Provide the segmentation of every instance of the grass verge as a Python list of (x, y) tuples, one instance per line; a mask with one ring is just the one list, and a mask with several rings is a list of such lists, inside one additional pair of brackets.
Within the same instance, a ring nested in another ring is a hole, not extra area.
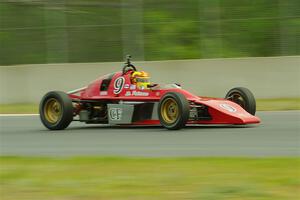
[(299, 199), (300, 180), (299, 173), (300, 158), (86, 158), (43, 158), (1, 157), (0, 174), (1, 179), (0, 186), (2, 200), (16, 199), (31, 200), (65, 199), (72, 200), (84, 199), (89, 200), (101, 199), (110, 200), (124, 200), (131, 199), (156, 200), (209, 199), (241, 199), (245, 200), (256, 199), (264, 200)]
[(38, 104), (28, 103), (19, 103), (17, 104), (0, 104), (0, 114), (29, 114), (38, 113)]
[[(290, 110), (300, 110), (300, 98), (278, 98), (276, 99), (258, 99), (257, 102), (257, 110), (260, 111), (269, 111)], [(25, 114), (38, 113), (38, 105), (36, 104), (20, 103), (18, 104), (0, 104), (0, 114)]]
[(258, 99), (257, 102), (257, 110), (263, 111), (267, 111), (286, 110), (300, 110), (300, 98), (277, 98), (275, 99)]

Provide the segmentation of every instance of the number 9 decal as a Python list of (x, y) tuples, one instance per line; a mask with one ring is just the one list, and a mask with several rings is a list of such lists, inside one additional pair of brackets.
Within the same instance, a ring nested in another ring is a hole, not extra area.
[(121, 77), (117, 78), (114, 82), (114, 91), (113, 89), (114, 94), (118, 94), (121, 93), (122, 90), (125, 82), (125, 78), (124, 77)]

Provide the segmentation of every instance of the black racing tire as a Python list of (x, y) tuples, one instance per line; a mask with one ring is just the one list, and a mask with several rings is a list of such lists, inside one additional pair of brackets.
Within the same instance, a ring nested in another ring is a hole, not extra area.
[(59, 91), (52, 91), (45, 94), (40, 103), (39, 110), (40, 118), (45, 127), (51, 130), (62, 130), (68, 127), (71, 122), (72, 122), (73, 118), (73, 108), (72, 101), (66, 93)]
[(234, 102), (238, 104), (245, 110), (249, 113), (253, 115), (255, 115), (256, 111), (256, 102), (255, 98), (253, 94), (249, 89), (242, 87), (237, 87), (232, 89), (226, 94), (225, 98)]
[(183, 128), (186, 124), (189, 118), (190, 109), (189, 107), (189, 103), (185, 96), (183, 94), (175, 92), (167, 92), (161, 99), (158, 105), (158, 115), (161, 125), (170, 130), (177, 130)]

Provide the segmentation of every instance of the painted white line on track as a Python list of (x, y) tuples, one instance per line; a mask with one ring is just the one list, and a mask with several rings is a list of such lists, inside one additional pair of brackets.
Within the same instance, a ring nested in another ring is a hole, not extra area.
[(39, 114), (0, 114), (0, 117), (18, 117), (33, 116), (39, 116)]

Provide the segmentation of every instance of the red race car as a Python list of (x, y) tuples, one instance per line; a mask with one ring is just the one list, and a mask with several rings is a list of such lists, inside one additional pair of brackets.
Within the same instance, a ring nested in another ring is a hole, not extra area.
[(39, 111), (42, 123), (50, 130), (58, 130), (65, 129), (73, 121), (78, 121), (90, 124), (133, 125), (161, 125), (168, 129), (174, 130), (183, 128), (187, 124), (235, 124), (239, 125), (259, 123), (260, 119), (255, 116), (256, 108), (256, 102), (254, 96), (248, 89), (241, 87), (234, 88), (229, 91), (225, 98), (212, 98), (197, 96), (181, 88), (179, 84), (160, 85), (151, 83), (149, 79), (149, 75), (145, 72), (137, 70), (135, 66), (131, 64), (130, 59), (128, 55), (126, 64), (121, 71), (103, 76), (93, 82), (86, 87), (65, 93), (60, 91), (50, 91), (41, 99)]

